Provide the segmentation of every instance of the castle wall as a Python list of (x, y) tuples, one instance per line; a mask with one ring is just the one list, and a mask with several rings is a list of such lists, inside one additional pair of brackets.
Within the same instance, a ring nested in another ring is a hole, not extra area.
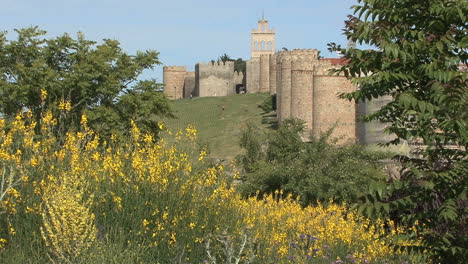
[[(244, 86), (244, 74), (241, 72), (234, 72), (233, 78), (234, 84), (237, 88), (238, 85)], [(237, 93), (237, 90), (236, 91)]]
[(280, 77), (281, 81), (281, 93), (278, 95), (280, 96), (281, 108), (278, 118), (279, 123), (282, 123), (286, 119), (291, 117), (290, 112), (291, 114), (291, 57), (289, 54), (285, 54), (280, 57), (281, 69), (281, 73)]
[(276, 58), (276, 54), (273, 54), (269, 56), (270, 78), (270, 91), (269, 91), (271, 96), (272, 95), (276, 94), (277, 90), (276, 92), (277, 75), (276, 66), (277, 68)]
[[(386, 128), (387, 124), (377, 121), (373, 121), (364, 123), (360, 122), (363, 129), (360, 136), (360, 141), (364, 144), (373, 144), (386, 143), (396, 138), (396, 136), (394, 135), (384, 133), (384, 129)], [(387, 95), (364, 102), (361, 107), (365, 115), (374, 113), (391, 101), (393, 96)]]
[(262, 92), (269, 92), (270, 90), (270, 58), (269, 60), (270, 55), (263, 54), (265, 55), (260, 55), (260, 84), (259, 91)]
[(163, 66), (163, 74), (164, 92), (166, 96), (170, 99), (179, 99), (184, 97), (183, 93), (184, 89), (185, 77), (187, 72), (186, 70), (186, 66)]
[(278, 121), (279, 123), (283, 105), (282, 104), (281, 98), (282, 90), (282, 75), (281, 77), (282, 72), (281, 67), (282, 69), (281, 59), (282, 61), (283, 51), (276, 53), (276, 105), (276, 110)]
[(184, 98), (190, 98), (191, 95), (194, 96), (195, 84), (195, 77), (196, 73), (194, 72), (186, 72), (184, 82)]
[(202, 97), (211, 96), (224, 96), (231, 95), (236, 93), (236, 88), (234, 78), (234, 62), (229, 62), (223, 63), (224, 62), (216, 63), (198, 63), (196, 67), (196, 76), (197, 85), (195, 89), (198, 96)]
[(304, 135), (306, 139), (311, 135), (313, 127), (313, 119), (314, 117), (313, 112), (314, 70), (314, 64), (317, 59), (318, 52), (312, 50), (305, 50), (292, 57), (291, 68), (291, 117), (299, 118), (305, 121), (305, 128)]
[[(355, 87), (343, 76), (333, 76), (320, 74), (322, 75), (315, 75), (314, 78), (313, 116), (313, 135), (318, 136), (332, 127), (335, 126), (331, 138), (338, 138), (338, 144), (348, 143), (352, 143), (356, 142), (356, 104), (343, 99), (339, 99), (337, 95), (344, 92), (347, 93), (354, 91)], [(322, 69), (318, 71), (318, 73), (323, 72), (329, 69)]]
[(246, 62), (246, 69), (247, 75), (246, 77), (247, 93), (255, 93), (259, 92), (260, 88), (260, 59), (261, 58), (257, 57), (256, 58), (252, 58)]
[(293, 50), (291, 51), (284, 51), (276, 53), (276, 75), (277, 111), (277, 116), (280, 123), (289, 118), (295, 118), (302, 119), (305, 123), (305, 130), (303, 136), (306, 138), (311, 135), (317, 136), (334, 126), (332, 138), (339, 138), (338, 143), (342, 143), (355, 142), (358, 131), (356, 120), (357, 115), (355, 103), (337, 98), (339, 93), (345, 93), (354, 91), (355, 87), (343, 76), (329, 76), (329, 70), (342, 61), (338, 60), (322, 60), (318, 59), (318, 50)]

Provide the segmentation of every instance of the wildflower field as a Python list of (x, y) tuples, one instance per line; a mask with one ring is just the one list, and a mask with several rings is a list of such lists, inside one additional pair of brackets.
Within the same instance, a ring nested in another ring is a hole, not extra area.
[(111, 138), (109, 142), (104, 141), (87, 126), (86, 117), (82, 117), (80, 131), (67, 133), (65, 137), (53, 136), (57, 121), (47, 112), (38, 125), (29, 112), (18, 116), (10, 125), (0, 118), (0, 167), (2, 175), (0, 199), (0, 263), (7, 263), (405, 263), (417, 263), (416, 259), (406, 251), (395, 252), (391, 244), (417, 245), (417, 241), (402, 241), (399, 236), (407, 231), (397, 227), (390, 221), (371, 222), (344, 205), (333, 204), (302, 207), (293, 198), (278, 192), (268, 197), (243, 199), (236, 190), (235, 179), (240, 175), (226, 176), (225, 170), (236, 171), (235, 166), (226, 168), (207, 159), (205, 150), (197, 145), (197, 130), (190, 125), (186, 129), (172, 132), (163, 128), (159, 138), (143, 133), (134, 124), (129, 138)]

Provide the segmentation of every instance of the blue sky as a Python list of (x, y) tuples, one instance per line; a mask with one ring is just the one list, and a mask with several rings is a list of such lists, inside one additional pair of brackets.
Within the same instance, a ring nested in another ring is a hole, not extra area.
[[(195, 62), (207, 62), (225, 53), (232, 57), (248, 59), (250, 55), (250, 32), (256, 25), (264, 10), (265, 17), (276, 30), (276, 48), (315, 48), (321, 50), (324, 57), (336, 57), (327, 51), (326, 44), (332, 41), (346, 45), (346, 39), (342, 34), (343, 22), (351, 12), (350, 8), (357, 0), (239, 0), (235, 1), (207, 0), (168, 0), (164, 1), (152, 0), (0, 0), (0, 31), (8, 30), (9, 38), (13, 38), (12, 29), (38, 25), (42, 29), (47, 30), (50, 38), (67, 32), (75, 36), (77, 31), (82, 31), (88, 39), (99, 41), (105, 38), (118, 39), (126, 52), (133, 54), (138, 50), (152, 49), (160, 52), (160, 60), (165, 65), (187, 65), (189, 70), (193, 70)], [(145, 72), (143, 78), (154, 78), (162, 82), (162, 66), (157, 66), (155, 70)]]

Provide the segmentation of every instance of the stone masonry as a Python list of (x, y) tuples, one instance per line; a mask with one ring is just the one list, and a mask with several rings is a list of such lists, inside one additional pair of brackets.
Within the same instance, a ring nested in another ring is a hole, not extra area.
[[(234, 71), (234, 62), (230, 61), (224, 62), (226, 63), (221, 62), (215, 63), (198, 63), (195, 68), (196, 76), (196, 95), (201, 97), (214, 96), (226, 96), (236, 94), (236, 85), (239, 80), (238, 76), (241, 75)], [(240, 80), (240, 84), (242, 84), (242, 80)]]
[(304, 139), (314, 136), (318, 136), (333, 127), (332, 137), (337, 138), (339, 144), (344, 144), (357, 142), (366, 143), (381, 143), (393, 138), (383, 133), (384, 125), (377, 122), (364, 124), (358, 121), (361, 116), (375, 111), (390, 99), (384, 98), (359, 104), (338, 98), (338, 94), (351, 92), (357, 89), (346, 77), (329, 74), (330, 69), (339, 67), (346, 62), (339, 58), (320, 58), (318, 50), (312, 49), (298, 49), (289, 51), (280, 51), (273, 54), (265, 55), (249, 60), (247, 64), (247, 89), (248, 93), (259, 92), (268, 92), (277, 96), (277, 116), (280, 123), (289, 118), (295, 118), (302, 119), (305, 123)]
[(186, 66), (165, 66), (163, 69), (164, 92), (169, 99), (178, 99), (194, 97), (217, 96), (222, 96), (231, 95), (236, 93), (236, 87), (240, 85), (242, 86), (244, 77), (242, 73), (234, 72), (234, 62), (218, 63), (198, 63), (195, 67), (195, 72), (187, 72)]
[(186, 66), (163, 66), (163, 72), (164, 92), (169, 99), (179, 99), (184, 97), (184, 92), (185, 80), (187, 75), (187, 71)]
[(286, 50), (275, 52), (275, 30), (268, 27), (268, 21), (262, 18), (258, 23), (258, 27), (251, 32), (251, 59), (246, 62), (246, 77), (241, 73), (234, 72), (234, 62), (218, 63), (196, 63), (195, 72), (187, 72), (185, 66), (164, 66), (164, 92), (169, 98), (174, 99), (186, 98), (190, 96), (227, 96), (239, 92), (238, 86), (245, 86), (247, 93), (265, 92), (272, 95), (276, 94), (277, 110), (277, 116), (280, 123), (289, 118), (295, 118), (302, 119), (305, 123), (305, 131), (302, 137), (306, 140), (311, 136), (318, 136), (333, 127), (332, 138), (337, 138), (339, 144), (345, 144), (358, 142), (366, 144), (380, 143), (389, 141), (393, 138), (383, 133), (385, 125), (377, 122), (365, 124), (359, 121), (361, 116), (373, 112), (392, 99), (388, 97), (358, 104), (338, 98), (338, 94), (351, 92), (357, 89), (345, 76), (329, 75), (330, 69), (341, 67), (346, 62), (339, 58), (321, 58), (317, 49), (304, 49)]

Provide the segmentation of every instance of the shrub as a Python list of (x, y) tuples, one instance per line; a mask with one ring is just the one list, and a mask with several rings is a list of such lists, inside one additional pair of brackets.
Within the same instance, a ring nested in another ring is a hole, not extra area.
[(300, 135), (303, 130), (303, 126), (300, 120), (286, 120), (278, 130), (263, 136), (258, 135), (258, 130), (250, 126), (243, 132), (241, 146), (248, 151), (238, 158), (244, 169), (245, 173), (241, 187), (242, 192), (247, 196), (254, 194), (258, 191), (262, 194), (270, 194), (277, 190), (281, 190), (299, 197), (303, 206), (315, 203), (317, 201), (328, 202), (331, 198), (336, 202), (355, 202), (357, 198), (365, 192), (370, 182), (382, 180), (386, 176), (379, 166), (379, 160), (388, 157), (388, 153), (372, 152), (366, 151), (363, 146), (355, 145), (338, 147), (330, 143), (330, 130), (319, 138), (311, 138), (310, 142), (303, 142)]
[[(159, 141), (148, 134), (142, 134), (134, 123), (128, 139), (115, 138), (101, 146), (99, 136), (87, 128), (86, 118), (82, 118), (83, 131), (69, 132), (63, 142), (58, 144), (52, 132), (46, 133), (48, 123), (53, 123), (53, 118), (42, 121), (43, 131), (41, 138), (29, 138), (29, 129), (20, 115), (12, 129), (3, 133), (0, 139), (1, 169), (12, 164), (11, 171), (26, 176), (15, 187), (16, 193), (9, 193), (2, 204), (1, 230), (13, 230), (7, 237), (7, 243), (0, 253), (3, 262), (47, 262), (47, 251), (54, 261), (80, 263), (115, 263), (126, 260), (136, 263), (201, 263), (216, 255), (216, 261), (241, 260), (245, 263), (288, 263), (297, 253), (297, 249), (291, 247), (291, 243), (301, 238), (301, 234), (317, 237), (313, 249), (321, 249), (312, 258), (313, 263), (320, 263), (350, 256), (376, 263), (390, 262), (395, 259), (408, 260), (411, 256), (406, 253), (394, 254), (387, 241), (395, 239), (403, 230), (395, 229), (395, 235), (385, 235), (378, 222), (376, 226), (367, 219), (358, 216), (345, 205), (316, 206), (304, 208), (293, 197), (279, 193), (259, 199), (255, 197), (244, 199), (237, 193), (231, 180), (224, 175), (224, 168), (205, 161), (205, 153), (197, 149), (196, 138), (197, 131), (192, 127), (172, 133), (168, 130)], [(390, 229), (393, 224), (384, 222)], [(70, 232), (73, 226), (76, 234)]]
[(274, 94), (265, 99), (259, 106), (264, 112), (268, 113), (276, 110), (276, 100), (277, 96), (278, 95)]

